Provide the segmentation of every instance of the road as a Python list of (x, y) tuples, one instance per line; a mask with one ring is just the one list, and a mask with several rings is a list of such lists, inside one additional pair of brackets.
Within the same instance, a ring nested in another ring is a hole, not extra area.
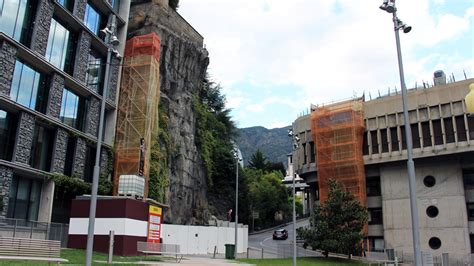
[[(274, 230), (265, 231), (261, 233), (250, 235), (248, 240), (249, 252), (249, 257), (256, 258), (261, 258), (263, 248), (263, 256), (266, 258), (291, 257), (293, 249), (292, 245), (293, 241), (293, 225), (289, 223), (289, 225), (281, 227), (287, 230), (289, 235), (287, 240), (273, 240), (272, 236)], [(303, 249), (300, 245), (297, 249), (297, 257), (310, 256), (321, 256), (320, 252), (316, 252), (311, 250)], [(305, 219), (297, 221), (297, 228), (307, 226), (309, 225), (309, 219)]]

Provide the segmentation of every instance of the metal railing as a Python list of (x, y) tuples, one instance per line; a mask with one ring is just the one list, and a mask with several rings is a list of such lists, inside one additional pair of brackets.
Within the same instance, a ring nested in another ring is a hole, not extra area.
[(0, 217), (0, 237), (8, 237), (27, 238), (36, 239), (55, 240), (60, 241), (63, 248), (67, 247), (69, 224), (53, 223), (40, 222), (34, 221), (30, 221), (19, 219), (6, 218)]

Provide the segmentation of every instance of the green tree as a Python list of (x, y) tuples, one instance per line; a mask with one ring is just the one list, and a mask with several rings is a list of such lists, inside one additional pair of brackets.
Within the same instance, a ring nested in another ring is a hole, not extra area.
[(327, 256), (329, 252), (335, 252), (349, 255), (356, 253), (360, 246), (363, 236), (362, 230), (367, 221), (368, 214), (366, 208), (348, 192), (344, 190), (341, 184), (333, 180), (328, 180), (329, 190), (328, 199), (319, 206), (315, 206), (314, 213), (310, 219), (310, 228), (302, 231), (302, 235), (310, 246), (314, 249), (322, 249)]
[(254, 154), (253, 154), (251, 158), (248, 162), (249, 168), (251, 168), (259, 170), (265, 170), (268, 168), (268, 164), (267, 159), (259, 149), (258, 148)]
[(179, 0), (169, 0), (169, 6), (176, 11), (178, 9), (179, 5)]

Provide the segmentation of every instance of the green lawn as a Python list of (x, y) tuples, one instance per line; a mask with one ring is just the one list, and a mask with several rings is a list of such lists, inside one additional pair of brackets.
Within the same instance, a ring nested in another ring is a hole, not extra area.
[[(340, 266), (347, 265), (365, 265), (364, 263), (353, 260), (340, 259), (332, 258), (297, 258), (297, 266), (306, 266), (329, 265)], [(239, 259), (238, 261), (240, 262), (252, 264), (259, 266), (283, 266), (292, 265), (292, 259), (290, 258), (288, 259)]]
[[(60, 263), (65, 264), (85, 265), (85, 250), (73, 249), (62, 249), (61, 252), (61, 258), (67, 259), (70, 261), (67, 263)], [(136, 265), (132, 263), (143, 260), (150, 261), (164, 261), (162, 256), (142, 256), (126, 257), (114, 256), (112, 261), (123, 262), (132, 262), (129, 264), (119, 264), (122, 265)], [(0, 261), (0, 265), (35, 265), (48, 265), (48, 263), (44, 263), (32, 261)], [(93, 257), (93, 261), (107, 261), (107, 254), (102, 253), (94, 252)], [(105, 265), (107, 264), (101, 263), (93, 263), (93, 265)]]

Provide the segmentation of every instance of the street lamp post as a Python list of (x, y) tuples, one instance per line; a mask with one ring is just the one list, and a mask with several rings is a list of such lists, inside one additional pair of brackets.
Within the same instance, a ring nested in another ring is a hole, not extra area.
[(112, 48), (120, 43), (115, 35), (116, 21), (116, 16), (111, 14), (109, 26), (101, 31), (106, 34), (105, 40), (107, 43), (108, 49), (104, 81), (103, 92), (101, 100), (101, 105), (97, 141), (95, 163), (93, 174), (90, 203), (90, 207), (86, 254), (86, 265), (91, 266), (92, 262), (92, 258), (94, 235), (95, 222), (97, 198), (100, 167), (100, 158), (102, 142), (103, 129), (105, 110), (105, 106), (109, 83), (111, 55), (114, 54), (118, 57), (120, 56), (116, 50)]
[(409, 181), (410, 202), (411, 212), (412, 231), (415, 265), (420, 266), (422, 265), (419, 231), (419, 223), (417, 201), (416, 183), (415, 168), (413, 158), (413, 151), (412, 134), (408, 115), (407, 92), (404, 76), (403, 66), (400, 43), (399, 30), (401, 29), (407, 34), (412, 28), (403, 23), (397, 16), (397, 10), (395, 4), (395, 0), (385, 0), (380, 8), (393, 15), (393, 19), (396, 43), (400, 80), (401, 86), (404, 118), (405, 130), (405, 136), (407, 147), (407, 166)]
[[(292, 204), (293, 212), (293, 266), (296, 266), (296, 253), (297, 249), (296, 244), (296, 221), (295, 194), (295, 179), (296, 173), (293, 173), (292, 178), (292, 194), (293, 200)], [(293, 146), (293, 155), (295, 154), (294, 153), (298, 147), (298, 143), (300, 140), (300, 138), (294, 134), (293, 129), (289, 129), (288, 132), (288, 136), (292, 138)]]
[(236, 181), (235, 208), (235, 243), (234, 258), (237, 259), (237, 253), (238, 235), (238, 182), (239, 178), (238, 174), (239, 166), (239, 161), (241, 161), (240, 157), (239, 159), (239, 154), (237, 148), (234, 148), (233, 153), (234, 157), (236, 160)]

